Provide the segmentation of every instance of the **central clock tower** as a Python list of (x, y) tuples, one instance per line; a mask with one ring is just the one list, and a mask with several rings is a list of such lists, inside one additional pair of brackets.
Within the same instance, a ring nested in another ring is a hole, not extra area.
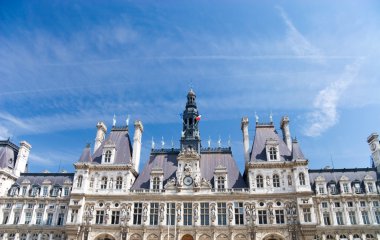
[(183, 126), (181, 140), (180, 139), (181, 147), (180, 152), (177, 159), (178, 161), (178, 168), (176, 174), (177, 180), (177, 184), (183, 188), (187, 188), (198, 187), (200, 183), (201, 178), (200, 165), (200, 157), (201, 143), (198, 124), (199, 124), (200, 117), (195, 100), (196, 96), (192, 88), (187, 95), (187, 101), (185, 109), (182, 116), (183, 118)]

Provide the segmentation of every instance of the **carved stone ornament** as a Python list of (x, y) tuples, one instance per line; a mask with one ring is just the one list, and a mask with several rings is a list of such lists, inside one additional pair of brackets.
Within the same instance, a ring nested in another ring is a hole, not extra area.
[(200, 158), (200, 154), (198, 154), (198, 152), (193, 149), (186, 149), (182, 150), (179, 154), (177, 159), (179, 160), (177, 161), (182, 160), (199, 160)]

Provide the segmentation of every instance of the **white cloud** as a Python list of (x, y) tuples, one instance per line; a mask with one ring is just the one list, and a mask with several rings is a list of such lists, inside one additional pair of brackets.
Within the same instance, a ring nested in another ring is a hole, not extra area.
[(29, 162), (33, 162), (33, 164), (35, 164), (40, 165), (40, 164), (45, 166), (48, 167), (54, 166), (56, 163), (56, 162), (48, 157), (43, 157), (38, 155), (34, 153), (30, 153), (29, 158)]
[(10, 132), (6, 127), (0, 126), (0, 139), (7, 139), (13, 135), (10, 133)]
[(339, 121), (339, 116), (337, 108), (340, 98), (342, 95), (357, 76), (360, 69), (360, 62), (355, 62), (355, 63), (347, 65), (342, 75), (337, 81), (333, 82), (319, 92), (314, 100), (313, 105), (314, 109), (311, 113), (307, 114), (307, 119), (308, 125), (304, 131), (304, 134), (311, 137), (319, 136), (328, 129), (335, 125)]

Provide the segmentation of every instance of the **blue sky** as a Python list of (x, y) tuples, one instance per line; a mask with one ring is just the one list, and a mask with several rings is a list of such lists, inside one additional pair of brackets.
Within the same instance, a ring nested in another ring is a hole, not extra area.
[(311, 168), (322, 168), (333, 163), (336, 168), (369, 167), (369, 151), (366, 141), (367, 136), (374, 131), (380, 131), (380, 62), (380, 2), (373, 1), (183, 1), (1, 1), (0, 13), (0, 138), (11, 138), (15, 143), (25, 139), (33, 145), (29, 165), (31, 171), (66, 169), (73, 172), (72, 163), (78, 159), (84, 146), (89, 142), (93, 144), (96, 132), (96, 123), (102, 119), (111, 128), (112, 116), (116, 113), (118, 125), (123, 124), (128, 113), (132, 120), (141, 119), (144, 125), (142, 163), (148, 159), (152, 136), (158, 146), (162, 136), (168, 146), (172, 140), (178, 147), (181, 128), (179, 113), (183, 110), (190, 84), (194, 88), (202, 118), (200, 126), (204, 146), (210, 136), (214, 147), (220, 135), (225, 147), (230, 136), (234, 156), (242, 170), (243, 151), (240, 120), (243, 115), (250, 118), (250, 140), (254, 138), (254, 117), (256, 111), (261, 121), (268, 122), (271, 111), (278, 129), (281, 116), (288, 115), (291, 121), (291, 134), (298, 139)]

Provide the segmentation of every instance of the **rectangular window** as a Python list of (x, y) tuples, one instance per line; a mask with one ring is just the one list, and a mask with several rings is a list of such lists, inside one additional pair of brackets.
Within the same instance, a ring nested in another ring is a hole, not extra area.
[(48, 194), (48, 186), (44, 186), (43, 189), (43, 196), (47, 196)]
[(331, 184), (330, 187), (330, 193), (332, 194), (336, 194), (337, 193), (336, 186), (335, 184)]
[(9, 215), (8, 213), (4, 213), (3, 218), (3, 224), (7, 224), (8, 223)]
[(284, 214), (284, 210), (275, 210), (276, 223), (279, 224), (284, 224), (285, 222)]
[(100, 210), (96, 211), (96, 224), (103, 224), (104, 220), (104, 210)]
[(362, 212), (362, 217), (364, 225), (365, 224), (370, 224), (368, 213), (367, 211), (362, 211), (361, 214)]
[(361, 207), (365, 207), (366, 206), (366, 202), (364, 201), (360, 201), (360, 205)]
[(311, 212), (310, 208), (304, 208), (303, 211), (304, 222), (311, 222)]
[(201, 221), (201, 225), (209, 225), (209, 203), (200, 203), (200, 207), (201, 215), (200, 213)]
[(52, 225), (53, 215), (53, 213), (48, 213), (48, 215), (46, 225)]
[(111, 224), (119, 224), (120, 215), (120, 211), (112, 211), (111, 220)]
[(350, 222), (352, 225), (356, 225), (357, 223), (356, 219), (356, 215), (354, 211), (349, 211), (349, 216)]
[(18, 224), (19, 222), (20, 217), (20, 213), (15, 213), (14, 217), (14, 221), (13, 224)]
[(353, 202), (349, 201), (350, 202), (347, 202), (348, 207), (353, 207)]
[(38, 207), (39, 208), (41, 209), (45, 207), (45, 205), (40, 203)]
[(227, 214), (226, 216), (227, 212), (226, 203), (217, 203), (218, 210), (217, 208), (218, 214), (218, 225), (227, 225)]
[(355, 193), (360, 194), (361, 193), (360, 184), (359, 183), (355, 183), (354, 185)]
[(375, 215), (376, 223), (379, 224), (380, 224), (380, 211), (375, 211)]
[(320, 185), (318, 189), (319, 189), (319, 193), (322, 194), (324, 194), (324, 186), (322, 185)]
[(167, 212), (166, 217), (167, 217), (166, 224), (169, 225), (174, 225), (175, 223), (175, 213), (176, 209), (175, 207), (175, 203), (167, 203), (167, 209), (166, 214)]
[(32, 203), (28, 203), (27, 207), (28, 209), (32, 209), (34, 205)]
[(42, 224), (42, 213), (40, 212), (38, 212), (36, 218), (36, 225), (38, 225)]
[(335, 202), (335, 207), (339, 208), (340, 206), (340, 202)]
[(25, 224), (30, 224), (32, 216), (32, 213), (30, 212), (25, 212)]
[(142, 214), (142, 203), (134, 203), (134, 207), (133, 222), (134, 225), (139, 225), (141, 224)]
[(368, 185), (368, 191), (369, 193), (373, 193), (373, 184), (371, 183), (366, 184)]
[(343, 216), (342, 212), (336, 212), (336, 220), (338, 225), (344, 225)]
[(159, 204), (157, 203), (151, 203), (150, 206), (150, 225), (158, 225), (158, 220), (159, 208)]
[(73, 223), (76, 222), (77, 214), (78, 214), (78, 210), (72, 210), (71, 216), (70, 220), (72, 224)]
[(259, 224), (267, 224), (267, 211), (265, 210), (258, 210)]
[(192, 203), (183, 203), (183, 221), (184, 225), (192, 225)]
[(236, 202), (235, 204), (234, 202), (235, 208), (235, 224), (238, 225), (244, 225), (244, 212), (243, 203), (241, 202)]
[(322, 208), (327, 208), (328, 207), (328, 203), (326, 202), (322, 202)]
[(375, 207), (379, 207), (379, 201), (373, 201), (373, 206)]
[(327, 225), (331, 225), (330, 216), (329, 212), (324, 212), (323, 214), (324, 224)]
[(27, 191), (27, 186), (23, 186), (22, 189), (22, 195), (25, 196)]
[(68, 196), (69, 194), (69, 188), (67, 187), (65, 188), (64, 189), (64, 196)]
[(12, 203), (6, 203), (6, 208), (8, 209), (12, 208)]
[(349, 185), (346, 183), (343, 184), (343, 189), (344, 193), (349, 193)]
[(60, 213), (58, 214), (57, 225), (59, 226), (63, 225), (64, 221), (64, 213)]

